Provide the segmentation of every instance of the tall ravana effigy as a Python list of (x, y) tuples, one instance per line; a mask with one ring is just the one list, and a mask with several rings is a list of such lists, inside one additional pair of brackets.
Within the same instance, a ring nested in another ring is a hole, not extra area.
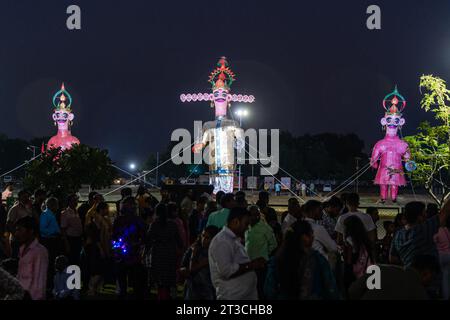
[(235, 79), (235, 75), (230, 69), (226, 58), (223, 57), (218, 60), (217, 66), (210, 74), (209, 81), (212, 86), (212, 93), (182, 94), (180, 98), (182, 102), (201, 101), (209, 101), (215, 110), (215, 120), (207, 122), (203, 125), (201, 138), (198, 138), (192, 150), (197, 153), (201, 152), (203, 148), (208, 147), (206, 160), (209, 167), (209, 176), (210, 184), (214, 186), (214, 192), (223, 191), (227, 193), (233, 191), (233, 183), (236, 166), (234, 147), (241, 149), (245, 147), (243, 130), (239, 126), (237, 122), (227, 118), (227, 109), (231, 107), (231, 102), (252, 103), (255, 99), (253, 95), (230, 94), (231, 86)]
[(410, 151), (407, 143), (398, 137), (398, 132), (405, 123), (405, 119), (401, 116), (406, 104), (406, 100), (398, 91), (396, 86), (394, 91), (385, 96), (383, 100), (383, 107), (385, 110), (385, 115), (381, 120), (381, 125), (386, 132), (385, 137), (377, 142), (374, 147), (371, 158), (371, 164), (373, 168), (378, 169), (374, 182), (375, 184), (380, 186), (380, 199), (383, 204), (389, 197), (393, 202), (397, 201), (399, 186), (406, 186), (406, 180), (405, 175), (401, 161), (405, 161), (405, 168), (409, 171), (413, 171), (415, 167), (415, 163), (410, 161)]

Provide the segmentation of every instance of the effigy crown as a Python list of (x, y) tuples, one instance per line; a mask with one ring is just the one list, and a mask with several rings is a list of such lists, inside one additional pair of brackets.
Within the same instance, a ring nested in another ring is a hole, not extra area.
[(228, 91), (235, 80), (235, 75), (229, 67), (227, 62), (226, 57), (221, 57), (218, 62), (216, 68), (211, 73), (208, 80), (211, 84), (213, 90), (220, 88)]
[(397, 88), (397, 86), (396, 85), (394, 91), (385, 96), (383, 100), (383, 108), (385, 109), (386, 113), (386, 114), (395, 115), (401, 115), (402, 112), (406, 106), (406, 100), (399, 92)]
[(54, 109), (59, 111), (60, 110), (64, 111), (71, 112), (72, 97), (69, 93), (65, 88), (64, 83), (62, 83), (61, 88), (58, 92), (56, 92), (52, 99), (53, 103)]

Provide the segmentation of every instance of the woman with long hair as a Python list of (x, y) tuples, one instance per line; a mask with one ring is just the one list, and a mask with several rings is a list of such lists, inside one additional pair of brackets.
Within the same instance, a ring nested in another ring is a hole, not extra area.
[(375, 263), (374, 252), (372, 243), (369, 238), (365, 227), (360, 218), (356, 216), (350, 216), (345, 219), (344, 223), (346, 232), (344, 242), (344, 257), (345, 269), (344, 280), (347, 289), (352, 282), (364, 275), (366, 273), (367, 267)]
[(177, 248), (181, 247), (181, 241), (176, 224), (168, 218), (167, 204), (161, 203), (155, 207), (156, 218), (150, 227), (146, 237), (146, 250), (150, 252), (151, 256), (150, 270), (151, 282), (157, 286), (158, 290), (158, 300), (167, 300), (171, 298), (170, 291), (176, 284), (176, 276), (177, 262), (176, 258)]
[[(277, 298), (281, 299), (310, 300), (327, 300), (340, 298), (337, 288), (335, 279), (328, 262), (320, 253), (312, 248), (314, 237), (311, 225), (306, 221), (297, 221), (287, 229), (284, 240), (275, 257), (275, 275), (278, 280), (271, 283), (277, 283), (277, 288), (271, 292), (278, 291)], [(275, 295), (271, 294), (272, 299)]]

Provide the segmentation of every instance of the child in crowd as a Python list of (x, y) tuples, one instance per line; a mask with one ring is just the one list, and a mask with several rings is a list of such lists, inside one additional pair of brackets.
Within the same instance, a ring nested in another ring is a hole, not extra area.
[[(80, 294), (79, 289), (73, 288), (68, 288), (72, 283), (71, 279), (68, 278), (72, 275), (67, 271), (68, 263), (68, 258), (63, 255), (59, 255), (55, 260), (55, 269), (53, 293), (55, 300), (79, 300)], [(77, 280), (76, 279), (72, 282), (75, 286)]]

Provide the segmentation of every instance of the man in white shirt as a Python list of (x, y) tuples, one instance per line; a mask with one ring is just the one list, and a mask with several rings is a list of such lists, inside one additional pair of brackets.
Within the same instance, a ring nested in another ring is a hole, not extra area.
[(301, 208), (297, 198), (290, 198), (288, 202), (288, 213), (282, 222), (281, 227), (283, 235), (284, 235), (289, 227), (299, 219), (301, 218)]
[(302, 197), (306, 197), (306, 184), (303, 182), (302, 181), (301, 187)]
[(337, 249), (337, 244), (331, 237), (323, 226), (317, 222), (322, 218), (321, 203), (316, 200), (310, 200), (304, 204), (302, 210), (305, 217), (305, 221), (309, 222), (313, 230), (314, 234), (314, 239), (312, 247), (320, 253), (327, 259), (331, 256), (335, 256)]
[(359, 195), (355, 193), (350, 193), (347, 197), (346, 201), (349, 211), (349, 212), (341, 215), (338, 219), (335, 229), (337, 233), (337, 240), (338, 244), (342, 244), (345, 237), (345, 227), (344, 223), (345, 219), (351, 216), (355, 215), (360, 218), (363, 223), (370, 239), (374, 244), (376, 240), (376, 227), (373, 221), (371, 216), (365, 213), (358, 211), (359, 204)]
[(249, 213), (247, 209), (239, 207), (231, 209), (228, 217), (227, 224), (212, 240), (209, 249), (209, 263), (212, 283), (216, 291), (217, 300), (258, 300), (257, 281), (255, 270), (264, 268), (266, 262), (264, 258), (258, 258), (252, 261), (250, 259), (241, 240), (245, 236), (245, 232), (249, 224)]

